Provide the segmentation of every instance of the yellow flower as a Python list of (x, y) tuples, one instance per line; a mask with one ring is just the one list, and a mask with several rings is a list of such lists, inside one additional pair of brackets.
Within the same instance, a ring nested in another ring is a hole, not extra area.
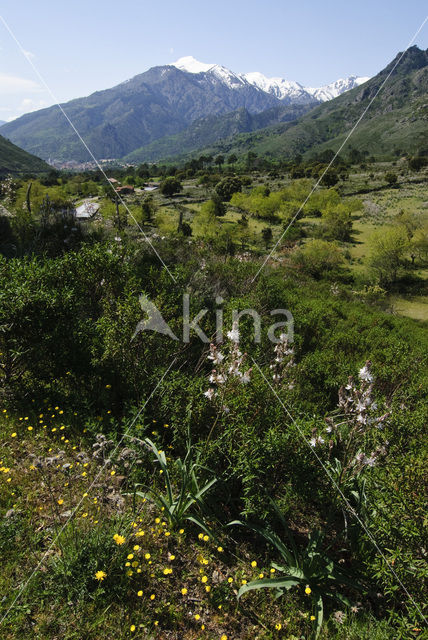
[(140, 589), (137, 593), (137, 594), (138, 597), (142, 597), (143, 593), (142, 589), (141, 591)]
[(203, 539), (206, 543), (209, 539), (209, 536), (208, 535), (204, 535), (203, 538)]
[(184, 529), (180, 529), (179, 532), (180, 536), (181, 535), (184, 533)]
[(232, 583), (233, 582), (233, 578), (231, 577), (228, 578), (228, 583)]
[(133, 549), (134, 551), (138, 551), (140, 548), (140, 546), (138, 545), (134, 545)]
[(223, 634), (220, 639), (221, 640), (228, 640), (227, 635)]
[(175, 560), (175, 555), (171, 554), (169, 557), (170, 562), (171, 561)]
[(15, 433), (14, 431), (11, 435), (12, 438), (15, 438), (17, 435), (16, 431)]
[(247, 584), (247, 580), (243, 579), (241, 582), (242, 586), (243, 585)]
[(256, 566), (257, 568), (257, 563), (256, 561), (252, 561), (251, 563), (251, 567), (255, 568)]
[(311, 594), (311, 589), (308, 585), (307, 587), (306, 585), (305, 592), (307, 595)]
[(145, 557), (146, 560), (149, 560), (151, 556), (150, 553), (146, 553), (144, 557)]
[(211, 590), (211, 586), (207, 585), (205, 588), (205, 589), (208, 594)]
[(154, 600), (156, 596), (154, 595), (156, 594), (151, 594), (150, 597), (151, 600)]
[(95, 573), (95, 578), (100, 582), (104, 580), (107, 575), (104, 571), (100, 570)]
[(135, 625), (131, 625), (130, 627), (130, 631), (133, 632), (134, 632), (136, 628)]
[(223, 550), (224, 550), (222, 546), (218, 546), (220, 547), (217, 547), (217, 551), (219, 552), (223, 552)]
[(62, 505), (64, 502), (64, 500), (62, 499), (58, 499), (58, 505)]
[(132, 560), (134, 558), (134, 554), (130, 553), (132, 554), (128, 554), (127, 558), (128, 560)]
[(275, 626), (275, 629), (279, 631), (279, 629), (280, 631), (282, 627), (281, 623), (277, 623)]
[(199, 614), (195, 614), (194, 616), (195, 620), (199, 620), (200, 619), (200, 615)]
[(272, 574), (275, 573), (276, 569), (275, 571), (275, 568), (271, 568), (270, 570), (270, 574), (271, 572)]
[(113, 537), (113, 538), (117, 545), (121, 545), (125, 543), (125, 538), (122, 536), (118, 534), (115, 534)]
[(181, 594), (184, 595), (186, 595), (188, 592), (187, 588), (182, 588), (181, 590)]
[(207, 576), (203, 576), (201, 579), (202, 584), (203, 583), (206, 583), (208, 579)]
[(202, 540), (203, 540), (204, 535), (201, 533), (199, 533), (198, 536), (199, 539)]
[(315, 616), (311, 615), (310, 618), (311, 621), (314, 621), (315, 620)]

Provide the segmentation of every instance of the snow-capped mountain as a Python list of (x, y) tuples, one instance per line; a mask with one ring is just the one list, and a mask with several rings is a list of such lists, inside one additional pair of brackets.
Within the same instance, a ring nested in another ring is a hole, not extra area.
[(253, 85), (274, 96), (281, 100), (286, 98), (290, 98), (294, 100), (303, 98), (308, 99), (308, 94), (302, 85), (294, 81), (289, 81), (279, 77), (268, 78), (259, 72), (251, 72), (242, 76)]
[(345, 79), (339, 79), (332, 83), (319, 88), (312, 88), (306, 87), (305, 90), (316, 99), (324, 102), (325, 101), (330, 100), (337, 97), (343, 93), (352, 89), (364, 83), (370, 79), (370, 77), (350, 76)]
[(216, 79), (225, 84), (230, 88), (240, 88), (248, 84), (244, 77), (240, 74), (237, 74), (223, 66), (216, 64), (208, 64), (200, 62), (191, 56), (187, 56), (181, 58), (171, 65), (185, 72), (196, 74), (205, 73), (214, 79)]
[[(201, 63), (192, 57), (185, 57), (172, 64), (153, 67), (115, 86), (72, 101), (66, 105), (75, 125), (98, 158), (122, 158), (158, 140), (184, 132), (195, 123), (208, 117), (220, 119), (212, 122), (212, 131), (216, 131), (217, 138), (222, 138), (229, 132), (246, 132), (299, 117), (321, 100), (325, 100), (354, 86), (355, 77), (320, 89), (308, 89), (298, 83), (279, 78), (268, 78), (259, 73), (236, 73), (221, 65)], [(23, 116), (10, 123), (2, 125), (1, 132), (15, 144), (37, 156), (62, 162), (72, 159), (82, 163), (89, 159), (87, 150), (82, 146), (65, 119), (58, 118), (58, 108), (53, 106)], [(203, 145), (202, 135), (197, 127), (192, 130), (193, 139), (200, 138)], [(205, 121), (202, 127), (205, 131), (209, 128)]]
[(244, 74), (235, 73), (220, 65), (201, 63), (191, 56), (186, 56), (171, 64), (183, 71), (195, 74), (204, 73), (224, 83), (231, 88), (238, 88), (249, 84), (281, 100), (286, 100), (290, 102), (308, 102), (314, 99), (321, 101), (327, 101), (367, 81), (368, 77), (351, 76), (345, 79), (340, 79), (330, 84), (318, 88), (306, 87), (295, 81), (291, 81), (278, 77), (268, 78), (259, 72), (252, 72)]

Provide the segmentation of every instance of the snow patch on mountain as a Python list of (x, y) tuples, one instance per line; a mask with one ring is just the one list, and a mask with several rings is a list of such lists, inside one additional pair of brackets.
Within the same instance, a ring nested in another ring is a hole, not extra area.
[(251, 72), (243, 75), (243, 77), (251, 84), (275, 96), (281, 100), (285, 98), (301, 97), (302, 95), (306, 93), (304, 87), (297, 82), (293, 81), (289, 81), (279, 77), (268, 78), (259, 72)]
[(339, 79), (334, 82), (318, 88), (305, 87), (306, 91), (315, 98), (321, 101), (327, 101), (337, 97), (343, 93), (363, 84), (371, 78), (368, 77), (351, 76), (345, 79)]
[(230, 88), (241, 88), (249, 84), (281, 100), (296, 101), (308, 101), (315, 99), (323, 102), (334, 98), (349, 90), (366, 82), (370, 77), (351, 76), (345, 79), (340, 79), (330, 84), (318, 88), (306, 87), (295, 81), (290, 81), (280, 77), (269, 78), (258, 72), (252, 72), (244, 74), (237, 74), (223, 66), (216, 64), (208, 64), (200, 62), (192, 56), (185, 56), (170, 65), (186, 72), (196, 74), (204, 73), (209, 75), (212, 81), (224, 83)]
[(231, 88), (236, 88), (245, 84), (245, 81), (241, 75), (235, 73), (223, 66), (216, 64), (206, 64), (198, 61), (192, 56), (187, 56), (179, 59), (171, 65), (183, 71), (194, 74), (209, 73), (215, 81), (216, 79)]
[(192, 56), (186, 56), (182, 57), (175, 62), (169, 66), (174, 66), (179, 69), (191, 73), (195, 73), (195, 74), (209, 71), (211, 68), (217, 66), (214, 64), (209, 64), (203, 63), (197, 60)]

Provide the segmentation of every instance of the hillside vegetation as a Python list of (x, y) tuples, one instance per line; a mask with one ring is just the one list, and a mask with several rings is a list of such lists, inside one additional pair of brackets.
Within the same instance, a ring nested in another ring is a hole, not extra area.
[[(0, 201), (11, 214), (0, 218), (0, 469), (1, 637), (7, 640), (47, 639), (256, 640), (405, 640), (424, 637), (426, 562), (425, 515), (428, 342), (425, 321), (397, 315), (394, 304), (425, 299), (428, 260), (425, 156), (385, 164), (341, 161), (325, 182), (308, 198), (325, 161), (273, 164), (263, 169), (261, 158), (251, 158), (253, 168), (205, 157), (191, 160), (181, 168), (143, 165), (112, 171), (111, 177), (130, 188), (121, 202), (100, 173), (72, 174), (53, 172), (38, 179), (6, 179), (0, 182)], [(89, 199), (101, 205), (96, 215), (79, 223), (72, 209)], [(144, 321), (155, 318), (154, 304), (169, 331), (144, 330)], [(186, 300), (191, 321), (197, 316), (206, 341), (193, 328), (186, 334)], [(285, 318), (277, 310), (288, 310), (288, 325), (271, 326)]]
[(16, 176), (28, 174), (38, 174), (48, 172), (51, 168), (42, 160), (32, 155), (21, 149), (0, 135), (0, 179), (10, 174)]

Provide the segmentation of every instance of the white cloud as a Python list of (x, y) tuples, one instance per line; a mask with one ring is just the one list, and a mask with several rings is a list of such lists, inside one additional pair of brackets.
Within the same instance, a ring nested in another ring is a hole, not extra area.
[(33, 81), (28, 79), (15, 76), (7, 75), (9, 74), (0, 73), (0, 94), (6, 95), (10, 95), (20, 93), (37, 92), (41, 90), (40, 85)]
[(9, 122), (25, 114), (50, 106), (51, 103), (41, 99), (24, 98), (18, 106), (14, 109), (4, 108), (0, 108), (0, 112), (4, 112), (8, 111), (10, 113), (12, 110), (14, 115), (8, 116), (4, 116), (8, 122)]

